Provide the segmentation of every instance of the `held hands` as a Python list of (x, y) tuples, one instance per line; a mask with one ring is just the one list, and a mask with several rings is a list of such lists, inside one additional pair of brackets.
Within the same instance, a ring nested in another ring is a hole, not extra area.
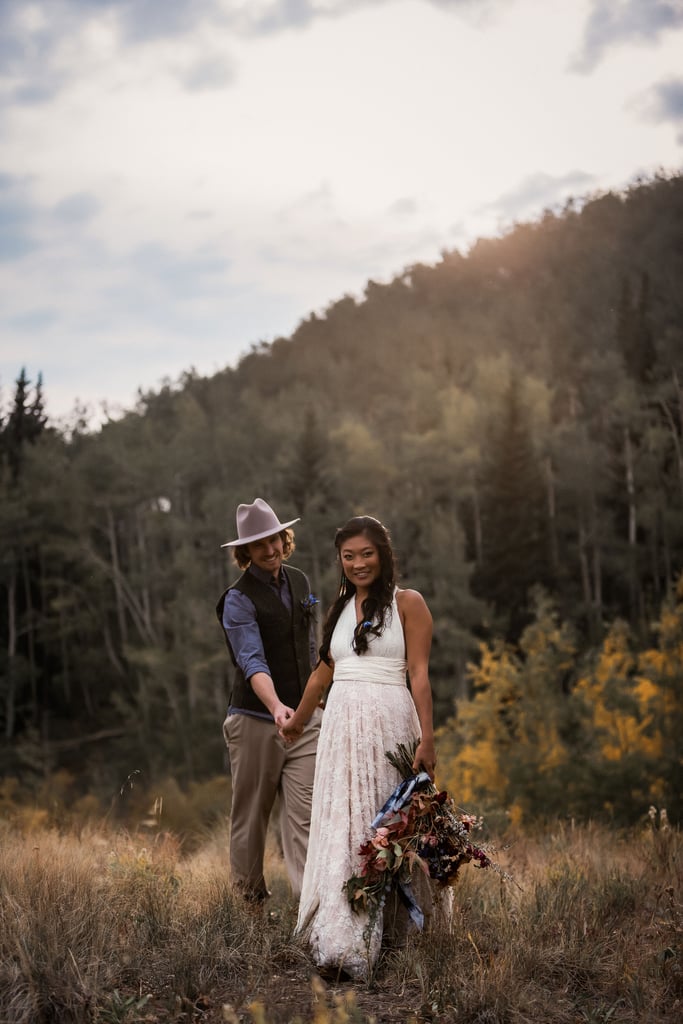
[(280, 733), (282, 734), (282, 729), (294, 714), (294, 709), (279, 702), (273, 707), (272, 712), (275, 723)]
[(287, 745), (291, 744), (301, 736), (304, 730), (304, 726), (297, 718), (294, 712), (281, 724), (275, 723), (279, 725), (279, 734)]
[(412, 766), (413, 772), (418, 773), (423, 770), (427, 772), (431, 780), (434, 781), (434, 776), (436, 764), (436, 757), (435, 746), (433, 740), (429, 741), (421, 740), (416, 749), (415, 755)]

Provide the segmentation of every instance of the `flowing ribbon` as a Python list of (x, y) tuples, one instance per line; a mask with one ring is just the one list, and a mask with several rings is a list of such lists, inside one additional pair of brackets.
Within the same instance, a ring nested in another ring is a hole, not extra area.
[(415, 789), (419, 789), (431, 781), (429, 774), (423, 771), (415, 775), (410, 776), (402, 781), (395, 789), (371, 823), (371, 828), (377, 829), (386, 815), (402, 809), (409, 801)]
[(409, 915), (418, 930), (422, 931), (424, 927), (424, 915), (414, 896), (410, 882), (399, 881), (397, 888), (402, 901), (406, 907)]
[[(403, 808), (410, 800), (414, 791), (423, 787), (431, 781), (430, 776), (424, 771), (404, 779), (395, 789), (372, 821), (371, 827), (376, 830), (387, 815), (395, 813)], [(398, 891), (412, 921), (418, 930), (422, 931), (424, 927), (424, 915), (415, 898), (410, 881), (400, 880), (397, 884)]]

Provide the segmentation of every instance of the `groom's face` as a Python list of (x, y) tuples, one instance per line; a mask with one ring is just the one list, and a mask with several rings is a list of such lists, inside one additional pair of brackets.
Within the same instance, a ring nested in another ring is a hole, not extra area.
[(252, 563), (256, 566), (272, 575), (279, 573), (283, 558), (283, 542), (279, 534), (275, 534), (270, 537), (252, 542), (247, 546)]

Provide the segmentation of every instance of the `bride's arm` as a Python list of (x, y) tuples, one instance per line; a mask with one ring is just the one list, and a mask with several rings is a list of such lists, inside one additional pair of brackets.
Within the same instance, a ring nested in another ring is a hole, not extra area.
[(412, 767), (415, 772), (425, 769), (433, 780), (436, 761), (434, 735), (432, 694), (429, 679), (429, 658), (432, 636), (432, 616), (421, 594), (413, 590), (401, 590), (396, 597), (403, 624), (406, 644), (406, 657), (412, 695), (420, 723), (421, 735)]
[(299, 703), (293, 715), (280, 728), (280, 735), (286, 740), (296, 739), (300, 735), (319, 703), (325, 691), (331, 682), (333, 675), (333, 667), (320, 660), (308, 679), (307, 683)]

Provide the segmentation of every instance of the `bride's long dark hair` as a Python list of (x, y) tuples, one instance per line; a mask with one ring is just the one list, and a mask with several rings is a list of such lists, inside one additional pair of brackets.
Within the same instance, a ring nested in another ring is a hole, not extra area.
[[(368, 634), (380, 635), (385, 627), (386, 614), (392, 603), (396, 584), (397, 570), (389, 532), (381, 522), (371, 516), (358, 516), (352, 518), (342, 527), (337, 530), (334, 543), (339, 558), (342, 545), (353, 537), (365, 535), (378, 551), (380, 562), (380, 573), (370, 586), (368, 595), (362, 603), (362, 618), (355, 628), (352, 647), (359, 656), (368, 650)], [(342, 566), (339, 593), (326, 618), (324, 625), (320, 658), (329, 665), (329, 653), (332, 634), (343, 608), (356, 592), (356, 585), (347, 579)]]

